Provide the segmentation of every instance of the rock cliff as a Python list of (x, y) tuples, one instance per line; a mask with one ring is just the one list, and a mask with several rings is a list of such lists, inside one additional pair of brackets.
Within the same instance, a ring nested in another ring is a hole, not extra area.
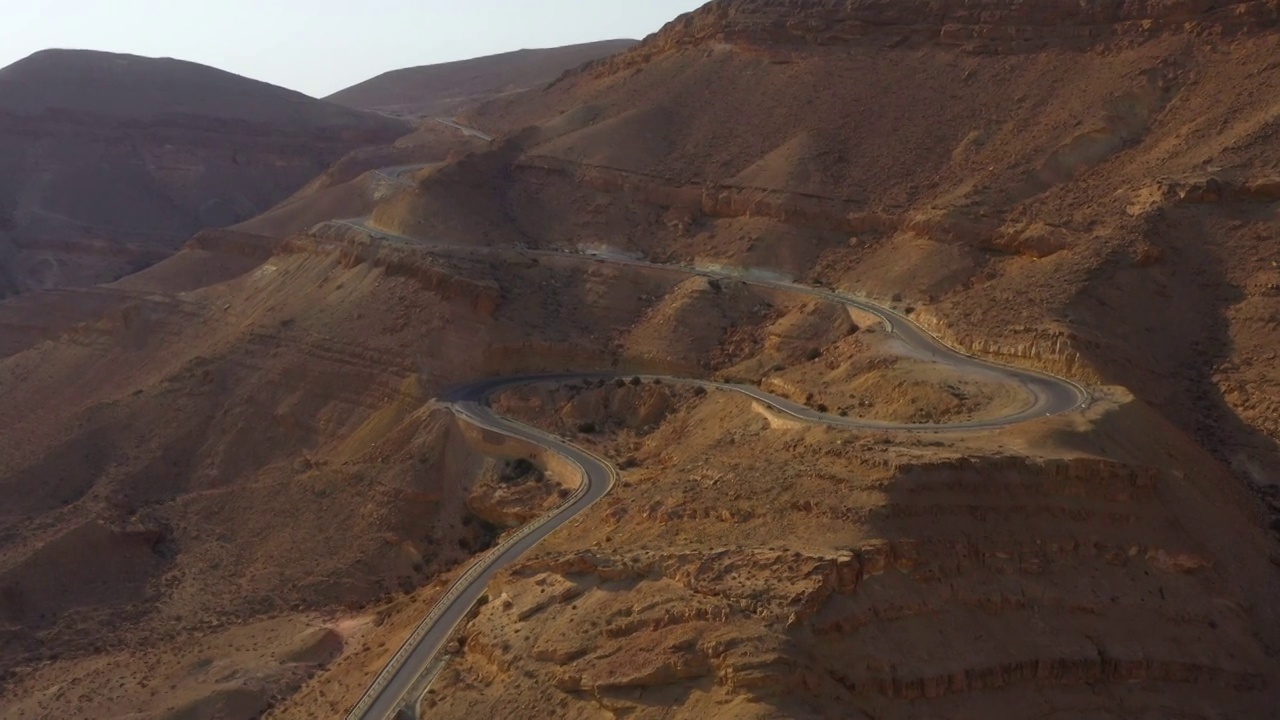
[(688, 47), (727, 45), (767, 48), (832, 46), (864, 38), (881, 38), (892, 46), (924, 42), (963, 47), (967, 51), (981, 53), (1035, 52), (1050, 47), (1084, 48), (1096, 42), (1119, 38), (1141, 39), (1168, 32), (1191, 32), (1208, 35), (1247, 33), (1270, 29), (1280, 22), (1280, 3), (1275, 0), (1131, 0), (1123, 2), (1086, 2), (1076, 0), (716, 0), (696, 11), (683, 15), (629, 53), (599, 61), (594, 67), (610, 72), (645, 62), (657, 55)]

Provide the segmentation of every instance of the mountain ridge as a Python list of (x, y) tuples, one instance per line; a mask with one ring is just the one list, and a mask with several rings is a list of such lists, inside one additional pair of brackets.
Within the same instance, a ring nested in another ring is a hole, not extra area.
[(360, 124), (387, 125), (386, 119), (320, 100), (289, 89), (191, 61), (90, 50), (44, 49), (0, 69), (0, 111), (25, 116), (48, 114), (84, 113), (111, 118), (153, 120), (159, 117), (188, 115), (228, 120), (300, 123), (308, 127)]
[(447, 114), (473, 102), (490, 97), (533, 88), (552, 81), (566, 70), (635, 46), (636, 40), (617, 39), (550, 48), (525, 49), (470, 59), (391, 70), (327, 96), (326, 100), (353, 107), (420, 114)]
[(199, 229), (227, 225), (259, 214), (297, 190), (339, 158), (360, 146), (389, 143), (410, 130), (402, 121), (335, 105), (286, 89), (194, 63), (93, 51), (41, 51), (0, 70), (0, 164), (7, 170), (0, 180), (0, 196), (7, 250), (0, 254), (0, 292), (6, 294), (67, 285), (89, 285), (116, 279), (169, 255)]

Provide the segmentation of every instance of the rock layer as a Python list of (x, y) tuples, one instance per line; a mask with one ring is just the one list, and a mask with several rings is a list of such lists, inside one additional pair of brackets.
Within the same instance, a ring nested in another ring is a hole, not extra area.
[(1082, 2), (1078, 0), (817, 0), (717, 0), (668, 24), (633, 51), (595, 63), (596, 72), (617, 72), (682, 48), (727, 44), (773, 50), (837, 45), (867, 38), (880, 38), (896, 47), (912, 41), (964, 47), (969, 52), (1001, 54), (1039, 51), (1049, 47), (1082, 49), (1099, 42), (1125, 38), (1140, 39), (1163, 33), (1192, 31), (1209, 35), (1262, 32), (1280, 23), (1280, 3), (1275, 0), (1143, 0), (1120, 2)]

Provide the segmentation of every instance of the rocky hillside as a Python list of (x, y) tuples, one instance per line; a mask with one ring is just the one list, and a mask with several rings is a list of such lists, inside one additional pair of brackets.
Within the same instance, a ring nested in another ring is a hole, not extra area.
[(1068, 0), (1044, 0), (1040, 2), (1012, 2), (1008, 0), (944, 0), (940, 2), (884, 2), (880, 0), (717, 0), (667, 25), (658, 36), (649, 40), (632, 58), (645, 58), (682, 48), (721, 44), (766, 47), (794, 46), (800, 48), (849, 44), (876, 37), (889, 37), (900, 43), (912, 40), (953, 46), (968, 52), (1034, 52), (1053, 47), (1081, 48), (1122, 37), (1139, 38), (1162, 32), (1248, 32), (1270, 26), (1277, 21), (1277, 6), (1273, 0), (1137, 0), (1129, 2), (1076, 2)]
[[(1226, 587), (1259, 594), (1277, 586), (1262, 534), (1234, 510), (1226, 479), (1186, 442), (1128, 398), (1098, 402), (1086, 417), (1039, 422), (1013, 431), (925, 437), (854, 435), (787, 423), (737, 398), (717, 396), (638, 405), (622, 387), (523, 393), (502, 407), (563, 435), (584, 416), (608, 430), (596, 449), (625, 461), (623, 481), (573, 532), (564, 532), (490, 586), (490, 594), (424, 706), (433, 717), (463, 717), (476, 709), (503, 717), (535, 702), (564, 716), (589, 716), (603, 703), (615, 714), (641, 718), (856, 718), (1265, 717), (1276, 696), (1275, 618), (1270, 609), (1221, 601)], [(1198, 478), (1175, 477), (1196, 467)]]
[(195, 230), (232, 224), (260, 213), (297, 190), (337, 159), (359, 146), (387, 143), (408, 131), (401, 123), (384, 117), (353, 111), (287, 90), (192, 63), (86, 51), (44, 51), (0, 70), (0, 163), (6, 169), (0, 179), (0, 293), (110, 281), (173, 253)]
[[(1280, 380), (1268, 359), (1280, 340), (1268, 318), (1276, 311), (1274, 249), (1263, 240), (1280, 230), (1271, 214), (1280, 198), (1275, 129), (1280, 113), (1268, 98), (1280, 85), (1274, 58), (1280, 50), (1280, 3), (1273, 0), (1133, 3), (1015, 2), (786, 2), (782, 0), (720, 0), (675, 21), (637, 48), (566, 76), (543, 93), (484, 104), (473, 121), (490, 132), (514, 131), (501, 185), (484, 200), (507, 216), (506, 242), (607, 243), (655, 256), (769, 267), (870, 295), (908, 300), (940, 332), (978, 351), (1131, 387), (1236, 469), (1240, 480), (1271, 494), (1280, 475), (1276, 395)], [(456, 235), (467, 221), (431, 199), (450, 190), (427, 185), (417, 198), (402, 197), (377, 213), (384, 223), (425, 234), (437, 223)], [(501, 235), (486, 219), (471, 235)]]
[(547, 49), (528, 49), (461, 61), (408, 68), (388, 72), (333, 94), (325, 99), (345, 106), (415, 116), (451, 116), (467, 105), (500, 96), (540, 87), (550, 82), (566, 71), (586, 63), (621, 52), (635, 45), (635, 40), (604, 41)]
[[(356, 689), (367, 677), (349, 666), (386, 661), (406, 613), (421, 609), (450, 574), (504, 530), (534, 516), (575, 480), (529, 447), (514, 448), (466, 428), (434, 401), (443, 388), (487, 374), (619, 367), (693, 375), (737, 368), (790, 367), (778, 380), (821, 379), (828, 361), (866, 377), (879, 416), (904, 420), (917, 410), (891, 396), (928, 390), (890, 382), (898, 371), (875, 332), (862, 337), (847, 316), (794, 297), (772, 297), (735, 282), (716, 285), (676, 272), (641, 272), (569, 259), (532, 266), (520, 256), (444, 258), (338, 231), (272, 244), (266, 237), (221, 231), (202, 233), (177, 255), (111, 285), (59, 293), (69, 306), (21, 305), (27, 324), (62, 324), (63, 331), (0, 359), (0, 389), (10, 401), (0, 409), (0, 497), (0, 592), (0, 716), (72, 717), (88, 703), (103, 714), (164, 713), (168, 703), (213, 707), (228, 693), (244, 701), (230, 718), (252, 718), (333, 659), (348, 663), (339, 683)], [(243, 627), (280, 622), (333, 639), (333, 648), (293, 663), (294, 635), (246, 640)], [(217, 670), (171, 673), (163, 696), (149, 692), (157, 656), (185, 655), (195, 643)], [(78, 677), (79, 694), (45, 692), (68, 677)], [(538, 460), (539, 471), (511, 472), (519, 458)], [(342, 710), (326, 706), (303, 717), (335, 717)], [(636, 422), (656, 422), (666, 410), (660, 405)], [(807, 359), (814, 348), (828, 348), (821, 363)], [(758, 335), (768, 343), (739, 343), (740, 335)], [(341, 703), (342, 693), (323, 690), (328, 703)], [(80, 312), (77, 324), (63, 322), (63, 312)]]
[[(675, 704), (691, 717), (829, 716), (852, 707), (869, 717), (1215, 716), (1263, 717), (1280, 684), (1271, 587), (1276, 546), (1257, 531), (1280, 529), (1279, 253), (1271, 239), (1279, 235), (1280, 2), (805, 2), (721, 0), (682, 18), (629, 52), (568, 74), (543, 92), (485, 102), (470, 115), (474, 125), (505, 137), (493, 150), (443, 168), (374, 211), (378, 224), (414, 237), (449, 236), (477, 244), (614, 249), (659, 260), (769, 269), (913, 308), (919, 320), (970, 351), (1133, 391), (1142, 410), (1106, 421), (1112, 432), (1132, 421), (1160, 440), (1160, 450), (1133, 436), (1062, 434), (1054, 459), (1119, 460), (1124, 469), (1077, 476), (1092, 488), (1118, 488), (1147, 472), (1159, 506), (1139, 507), (1144, 490), (1085, 508), (1081, 487), (1055, 496), (1038, 461), (1009, 471), (1047, 494), (1018, 510), (1063, 518), (1026, 525), (987, 503), (950, 468), (928, 481), (891, 459), (861, 470), (801, 471), (805, 451), (838, 458), (855, 439), (789, 437), (773, 454), (789, 461), (718, 469), (714, 457), (739, 457), (761, 447), (753, 425), (730, 432), (723, 416), (678, 422), (662, 441), (624, 437), (615, 453), (662, 471), (629, 478), (642, 497), (605, 507), (583, 523), (599, 535), (565, 537), (564, 558), (514, 571), (467, 634), (465, 655), (431, 704), (446, 717), (480, 706), (499, 716), (526, 702), (567, 715), (597, 707), (639, 718)], [(763, 506), (818, 514), (846, 544), (798, 551), (804, 560), (897, 566), (880, 580), (814, 580), (824, 598), (809, 608), (800, 589), (774, 610), (768, 605), (779, 576), (767, 552), (796, 549), (812, 519), (777, 534), (737, 534), (776, 480), (789, 490)], [(1249, 618), (1233, 632), (1220, 620), (1188, 618), (1224, 597), (1246, 597)], [(1194, 545), (1221, 543), (1210, 574), (1164, 562)], [(1192, 539), (1177, 528), (1202, 527), (1196, 508), (1236, 506), (1211, 534)], [(1179, 610), (1133, 609), (1190, 579), (1203, 584), (1175, 603)], [(849, 498), (822, 507), (830, 489), (800, 486), (818, 476), (851, 486)], [(1248, 545), (1252, 569), (1232, 580), (1217, 575)], [(1053, 588), (1107, 586), (1105, 604)], [(635, 556), (636, 527), (648, 527), (656, 554)], [(758, 541), (762, 557), (717, 554)], [(545, 402), (533, 418), (562, 417), (570, 410)], [(1021, 454), (1029, 447), (1013, 439), (992, 455)], [(1238, 649), (1217, 656), (1222, 631)], [(762, 636), (740, 632), (765, 617)]]
[[(432, 717), (852, 718), (1268, 718), (1280, 696), (1280, 558), (1269, 510), (1280, 510), (1280, 249), (1280, 105), (1280, 1), (716, 0), (629, 51), (566, 74), (546, 88), (484, 101), (467, 121), (500, 138), (447, 153), (434, 125), (394, 148), (352, 154), (280, 206), (232, 231), (204, 232), (162, 263), (103, 287), (18, 296), (0, 312), (0, 660), (0, 716), (341, 717), (466, 560), (565, 493), (574, 482), (534, 449), (471, 430), (434, 399), (447, 387), (482, 376), (598, 370), (744, 380), (839, 413), (903, 422), (987, 417), (1026, 403), (1016, 388), (952, 372), (846, 308), (745, 282), (611, 262), (610, 250), (664, 262), (753, 268), (880, 299), (968, 351), (1073, 377), (1093, 390), (1081, 411), (988, 432), (859, 431), (810, 426), (734, 395), (630, 378), (521, 388), (496, 398), (497, 409), (572, 440), (621, 468), (615, 490), (493, 583), (424, 704)], [(368, 211), (377, 233), (334, 223), (295, 233), (318, 219)], [(37, 214), (10, 202), (0, 247)], [(402, 174), (374, 166), (433, 160)], [(528, 246), (579, 251), (577, 255), (530, 255)]]

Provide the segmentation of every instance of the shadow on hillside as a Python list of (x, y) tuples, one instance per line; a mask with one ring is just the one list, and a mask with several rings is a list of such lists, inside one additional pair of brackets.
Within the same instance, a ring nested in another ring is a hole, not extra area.
[(1164, 254), (1153, 267), (1138, 267), (1129, 261), (1097, 278), (1075, 302), (1100, 336), (1111, 341), (1102, 348), (1082, 348), (1087, 360), (1108, 371), (1105, 381), (1124, 386), (1154, 407), (1232, 470), (1238, 478), (1257, 492), (1265, 492), (1264, 486), (1280, 481), (1280, 444), (1244, 419), (1230, 405), (1215, 377), (1215, 370), (1230, 361), (1235, 351), (1228, 311), (1246, 299), (1245, 291), (1231, 281), (1227, 254), (1234, 245), (1207, 240), (1226, 231), (1223, 226), (1244, 228), (1251, 224), (1274, 223), (1275, 213), (1272, 206), (1244, 203), (1175, 208), (1154, 212), (1143, 229), (1146, 239)]

